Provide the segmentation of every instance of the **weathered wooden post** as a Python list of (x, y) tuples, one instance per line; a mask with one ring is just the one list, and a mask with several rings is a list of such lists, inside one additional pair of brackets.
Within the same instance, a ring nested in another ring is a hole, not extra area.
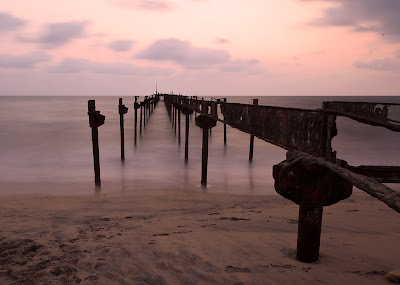
[(138, 120), (137, 115), (137, 109), (140, 108), (140, 104), (137, 101), (138, 96), (135, 96), (134, 111), (135, 109), (135, 118), (134, 135), (134, 146), (136, 146), (137, 142), (137, 118)]
[[(250, 142), (249, 159), (250, 163), (252, 162), (253, 158), (254, 141), (254, 135), (251, 135), (250, 138)], [(253, 105), (258, 105), (258, 99), (253, 99)]]
[(197, 126), (203, 129), (202, 153), (202, 164), (201, 185), (204, 187), (208, 186), (207, 185), (207, 176), (208, 156), (208, 135), (209, 129), (216, 126), (216, 124), (217, 120), (206, 113), (208, 113), (208, 106), (207, 102), (203, 102), (202, 109), (202, 114), (196, 117), (195, 121)]
[(95, 185), (99, 187), (101, 186), (100, 171), (99, 153), (98, 132), (98, 127), (104, 124), (105, 119), (104, 115), (100, 114), (100, 111), (96, 111), (95, 108), (95, 100), (89, 100), (88, 103), (89, 127), (90, 126), (92, 130), (92, 135), (93, 157), (94, 165), (95, 181)]
[(318, 260), (319, 256), (320, 241), (323, 206), (329, 206), (349, 197), (352, 192), (352, 184), (345, 180), (336, 173), (331, 171), (328, 167), (318, 164), (312, 156), (304, 157), (293, 152), (288, 152), (286, 160), (278, 164), (273, 166), (273, 176), (275, 180), (275, 189), (281, 195), (299, 205), (298, 233), (297, 244), (297, 259), (302, 262), (310, 263)]
[(121, 160), (123, 160), (125, 159), (124, 152), (124, 120), (123, 115), (127, 113), (128, 112), (128, 108), (124, 105), (122, 103), (122, 98), (119, 98), (119, 103), (118, 107), (120, 118), (120, 128), (121, 146)]

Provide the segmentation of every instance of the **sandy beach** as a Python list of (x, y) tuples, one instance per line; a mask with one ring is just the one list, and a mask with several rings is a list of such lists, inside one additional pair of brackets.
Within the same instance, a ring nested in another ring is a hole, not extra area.
[(358, 191), (346, 200), (324, 209), (319, 262), (307, 264), (295, 260), (298, 206), (278, 195), (256, 196), (222, 195), (180, 190), (150, 190), (140, 194), (131, 192), (84, 196), (19, 196), (2, 198), (0, 204), (1, 219), (0, 284), (233, 284), (355, 284), (389, 284), (382, 275), (400, 267), (400, 248), (398, 244), (400, 238), (399, 215), (380, 201)]

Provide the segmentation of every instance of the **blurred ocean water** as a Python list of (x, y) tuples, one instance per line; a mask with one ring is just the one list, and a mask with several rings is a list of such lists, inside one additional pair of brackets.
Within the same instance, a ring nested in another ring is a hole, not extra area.
[[(105, 191), (140, 191), (144, 188), (166, 188), (189, 189), (195, 191), (203, 191), (200, 186), (201, 166), (201, 129), (196, 126), (193, 117), (190, 122), (189, 155), (189, 165), (184, 165), (184, 116), (181, 116), (182, 127), (181, 144), (178, 144), (178, 136), (175, 136), (163, 100), (161, 100), (142, 132), (138, 137), (136, 149), (134, 145), (134, 97), (124, 97), (123, 102), (130, 110), (125, 116), (125, 164), (120, 163), (120, 143), (118, 105), (118, 97), (17, 97), (5, 96), (0, 98), (0, 183), (83, 183), (88, 186), (94, 184), (91, 132), (89, 126), (87, 112), (87, 100), (96, 99), (96, 109), (106, 116), (105, 124), (99, 128), (101, 176)], [(219, 122), (212, 132), (209, 147), (208, 186), (206, 191), (213, 193), (248, 194), (261, 195), (274, 193), (272, 173), (272, 166), (285, 159), (286, 152), (282, 149), (255, 138), (254, 159), (251, 165), (248, 160), (249, 144), (249, 135), (227, 126), (227, 146), (223, 142), (223, 125)], [(352, 165), (400, 165), (400, 134), (381, 128), (362, 124), (346, 118), (339, 117), (337, 121), (338, 134), (333, 141), (333, 149), (337, 151), (338, 158), (345, 159)], [(277, 97), (271, 96), (259, 97), (244, 96), (240, 97), (228, 97), (227, 101), (251, 104), (253, 98), (259, 98), (259, 105), (294, 107), (312, 109), (322, 108), (322, 101), (366, 101), (400, 103), (400, 97)], [(58, 192), (63, 190), (53, 186), (51, 194), (69, 194)], [(400, 119), (400, 107), (393, 112), (394, 119)], [(84, 187), (74, 194), (88, 194)], [(10, 194), (2, 187), (0, 194)], [(40, 193), (40, 188), (35, 187), (32, 191)]]

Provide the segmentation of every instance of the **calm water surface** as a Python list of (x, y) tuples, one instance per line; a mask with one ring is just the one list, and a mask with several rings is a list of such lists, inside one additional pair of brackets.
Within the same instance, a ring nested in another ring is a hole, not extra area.
[[(3, 185), (0, 189), (0, 194), (10, 194), (4, 184), (11, 183), (26, 183), (34, 185), (40, 183), (50, 185), (73, 183), (92, 186), (94, 181), (91, 136), (87, 113), (87, 100), (95, 98), (97, 110), (106, 116), (106, 123), (99, 128), (101, 175), (103, 185), (102, 192), (139, 191), (149, 188), (167, 189), (172, 188), (195, 191), (203, 191), (200, 186), (201, 164), (201, 129), (196, 126), (193, 117), (190, 122), (189, 155), (189, 165), (184, 165), (184, 119), (182, 115), (182, 140), (180, 145), (173, 131), (163, 100), (158, 105), (134, 147), (134, 124), (133, 97), (124, 97), (124, 104), (131, 109), (125, 116), (125, 164), (120, 162), (120, 143), (118, 105), (118, 97), (0, 97), (0, 181)], [(248, 160), (249, 135), (227, 126), (227, 146), (223, 142), (223, 125), (219, 122), (212, 132), (209, 148), (208, 185), (206, 191), (213, 193), (248, 194), (262, 195), (274, 193), (272, 173), (272, 166), (285, 159), (286, 151), (256, 138), (254, 149), (254, 159), (251, 165)], [(333, 139), (333, 147), (337, 152), (339, 158), (347, 160), (352, 165), (372, 164), (391, 165), (399, 165), (400, 159), (399, 155), (400, 135), (383, 128), (364, 125), (345, 118), (338, 117), (338, 136)], [(323, 101), (333, 100), (354, 101), (371, 101), (400, 103), (400, 97), (259, 97), (259, 105), (265, 105), (306, 108), (311, 109), (321, 108)], [(74, 194), (90, 194), (92, 187), (77, 187), (65, 193), (65, 187), (26, 187), (18, 191), (21, 193), (40, 194), (44, 191), (57, 195)], [(251, 104), (253, 97), (228, 97), (228, 102), (237, 102)], [(399, 120), (400, 110), (395, 109), (391, 115)]]

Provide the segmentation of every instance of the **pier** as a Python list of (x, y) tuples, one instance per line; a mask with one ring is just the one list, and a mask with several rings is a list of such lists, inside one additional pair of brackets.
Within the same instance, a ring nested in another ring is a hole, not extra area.
[[(379, 200), (400, 213), (400, 193), (390, 188), (382, 183), (400, 183), (400, 167), (375, 165), (359, 166), (352, 166), (342, 159), (337, 158), (337, 153), (332, 150), (332, 139), (337, 135), (336, 120), (338, 116), (346, 117), (361, 123), (384, 128), (396, 132), (400, 132), (399, 122), (389, 118), (391, 108), (400, 104), (360, 102), (324, 102), (322, 108), (313, 110), (307, 109), (266, 106), (259, 105), (256, 99), (252, 104), (227, 103), (226, 99), (209, 100), (200, 100), (196, 97), (167, 94), (155, 94), (134, 105), (137, 111), (139, 104), (144, 118), (143, 129), (147, 118), (151, 115), (158, 101), (163, 98), (174, 133), (178, 136), (178, 143), (180, 143), (181, 129), (180, 113), (185, 116), (185, 157), (183, 163), (190, 164), (189, 141), (189, 118), (194, 112), (196, 125), (202, 129), (202, 165), (199, 177), (202, 187), (207, 187), (208, 146), (211, 130), (218, 123), (224, 124), (224, 140), (221, 144), (229, 144), (226, 133), (226, 125), (239, 130), (250, 135), (249, 163), (257, 153), (253, 145), (255, 137), (287, 150), (287, 159), (278, 163), (272, 168), (276, 192), (299, 206), (297, 249), (297, 260), (308, 263), (317, 261), (319, 257), (321, 227), (324, 207), (332, 205), (351, 197), (353, 185)], [(140, 131), (143, 125), (140, 121)]]

